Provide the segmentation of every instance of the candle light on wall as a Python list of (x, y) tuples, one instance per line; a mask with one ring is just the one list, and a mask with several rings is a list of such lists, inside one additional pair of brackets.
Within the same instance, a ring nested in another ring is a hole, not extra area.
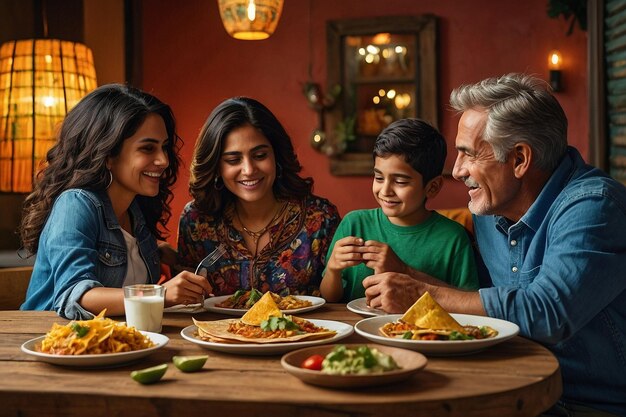
[(548, 62), (550, 85), (553, 91), (557, 92), (561, 91), (562, 87), (561, 74), (562, 61), (562, 57), (559, 51), (554, 50), (549, 53)]

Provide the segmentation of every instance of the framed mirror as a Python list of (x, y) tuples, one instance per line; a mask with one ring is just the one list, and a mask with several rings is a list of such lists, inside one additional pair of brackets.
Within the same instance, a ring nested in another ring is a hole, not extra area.
[(372, 175), (373, 169), (372, 149), (377, 135), (390, 123), (401, 118), (418, 117), (438, 127), (436, 25), (436, 17), (431, 15), (418, 16), (386, 17), (329, 21), (327, 25), (328, 79), (329, 89), (340, 86), (340, 94), (334, 106), (327, 113), (325, 126), (331, 173), (335, 175)]

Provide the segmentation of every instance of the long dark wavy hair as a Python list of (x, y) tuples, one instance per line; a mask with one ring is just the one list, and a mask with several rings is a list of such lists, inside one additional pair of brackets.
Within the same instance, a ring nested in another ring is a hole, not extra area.
[(157, 114), (163, 118), (168, 136), (166, 150), (169, 160), (169, 165), (161, 176), (158, 195), (153, 197), (137, 196), (136, 199), (146, 220), (146, 225), (157, 239), (163, 239), (167, 236), (159, 228), (158, 223), (167, 231), (166, 224), (171, 215), (170, 203), (173, 197), (170, 187), (176, 182), (180, 161), (179, 152), (182, 142), (176, 131), (176, 124), (171, 108), (152, 95), (128, 86), (117, 84), (109, 84), (97, 88), (82, 99), (66, 116), (59, 131), (56, 144), (48, 151), (44, 168), (38, 172), (33, 192), (25, 200), (20, 230), (23, 249), (32, 254), (37, 252), (40, 235), (56, 198), (65, 190), (74, 188), (105, 192), (111, 178), (106, 166), (107, 158), (119, 155), (124, 141), (134, 135), (149, 114)]
[(277, 175), (273, 185), (273, 192), (277, 199), (300, 199), (312, 194), (313, 178), (303, 178), (298, 175), (302, 168), (295, 153), (292, 141), (282, 125), (270, 110), (258, 101), (247, 97), (235, 97), (226, 100), (217, 106), (209, 116), (200, 132), (195, 147), (191, 165), (190, 191), (197, 209), (208, 214), (219, 214), (226, 206), (237, 199), (226, 187), (216, 187), (216, 181), (219, 177), (220, 158), (226, 138), (233, 130), (248, 125), (255, 127), (267, 138), (273, 149), (277, 166)]

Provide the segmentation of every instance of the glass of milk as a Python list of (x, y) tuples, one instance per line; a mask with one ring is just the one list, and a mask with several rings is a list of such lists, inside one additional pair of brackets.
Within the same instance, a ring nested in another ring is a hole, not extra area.
[(126, 320), (127, 325), (134, 327), (139, 330), (153, 332), (160, 332), (162, 328), (162, 321), (164, 306), (165, 287), (160, 285), (144, 284), (124, 286), (124, 301)]

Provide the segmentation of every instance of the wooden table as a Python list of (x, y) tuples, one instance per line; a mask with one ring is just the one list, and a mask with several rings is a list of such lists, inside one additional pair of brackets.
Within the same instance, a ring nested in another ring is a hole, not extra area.
[[(0, 414), (11, 416), (36, 416), (53, 415), (76, 416), (189, 416), (196, 415), (253, 417), (258, 416), (391, 416), (395, 417), (444, 416), (536, 416), (556, 402), (562, 391), (558, 362), (548, 350), (534, 342), (518, 337), (473, 355), (452, 357), (429, 357), (427, 368), (407, 381), (393, 385), (349, 391), (334, 390), (307, 385), (282, 369), (279, 356), (260, 357), (234, 355), (208, 351), (181, 338), (179, 331), (192, 323), (190, 314), (168, 313), (164, 319), (163, 333), (171, 339), (168, 345), (136, 363), (115, 368), (101, 369), (80, 369), (57, 366), (35, 361), (19, 349), (23, 342), (46, 333), (54, 322), (65, 323), (53, 312), (0, 311)], [(195, 373), (182, 373), (171, 364), (162, 382), (152, 385), (140, 385), (129, 377), (130, 371), (171, 361), (173, 355), (207, 354), (211, 356), (203, 370)], [(362, 318), (349, 311), (342, 304), (329, 304), (303, 317), (336, 320), (354, 324)], [(203, 320), (225, 317), (204, 312), (193, 317)], [(366, 340), (355, 334), (343, 340), (347, 343), (362, 343)]]

